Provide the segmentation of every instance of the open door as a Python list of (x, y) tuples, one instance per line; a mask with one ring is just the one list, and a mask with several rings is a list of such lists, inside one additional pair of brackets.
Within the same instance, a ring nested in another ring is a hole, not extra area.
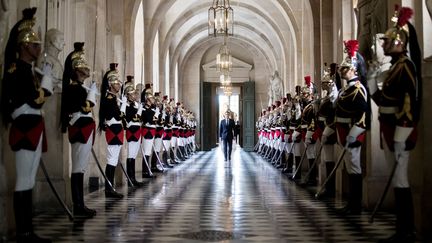
[(243, 140), (243, 149), (248, 152), (252, 152), (255, 144), (255, 83), (252, 81), (243, 83), (243, 98), (242, 115), (243, 113), (241, 128), (242, 126)]

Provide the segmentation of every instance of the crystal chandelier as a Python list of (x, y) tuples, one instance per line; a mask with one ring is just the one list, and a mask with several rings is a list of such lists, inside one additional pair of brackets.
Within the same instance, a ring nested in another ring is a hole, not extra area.
[(231, 78), (229, 74), (221, 74), (220, 77), (220, 82), (223, 86), (230, 85), (231, 83)]
[(217, 71), (222, 72), (220, 73), (226, 74), (232, 71), (232, 57), (230, 53), (230, 51), (224, 40), (224, 44), (220, 47), (219, 52), (216, 57), (216, 67)]
[(209, 23), (208, 30), (209, 36), (228, 36), (226, 35), (233, 36), (233, 23), (234, 21), (233, 10), (230, 5), (230, 0), (213, 0), (213, 4), (208, 11), (208, 19)]
[(230, 84), (222, 86), (223, 92), (225, 96), (230, 97), (232, 94), (232, 86), (233, 85)]

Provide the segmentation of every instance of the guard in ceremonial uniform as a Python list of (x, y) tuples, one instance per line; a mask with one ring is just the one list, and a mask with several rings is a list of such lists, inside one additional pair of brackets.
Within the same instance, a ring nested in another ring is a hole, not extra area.
[(9, 134), (9, 144), (15, 153), (16, 171), (16, 181), (13, 201), (16, 226), (16, 242), (51, 242), (50, 240), (41, 238), (33, 232), (32, 217), (32, 190), (35, 184), (35, 179), (42, 153), (47, 151), (44, 120), (41, 109), (47, 97), (53, 93), (53, 84), (51, 76), (51, 66), (45, 64), (42, 71), (38, 71), (43, 75), (36, 75), (32, 67), (41, 53), (41, 41), (32, 28), (35, 24), (34, 14), (37, 8), (23, 9), (23, 17), (11, 30), (5, 52), (5, 68), (2, 92), (2, 103), (1, 107), (3, 119), (6, 126), (11, 123)]
[[(289, 125), (290, 135), (289, 142), (291, 143), (290, 152), (292, 153), (288, 155), (292, 157), (288, 161), (288, 167), (285, 171), (285, 173), (289, 173), (294, 172), (296, 167), (300, 164), (301, 156), (301, 122), (302, 110), (301, 103), (302, 103), (301, 99), (301, 95), (300, 91), (302, 87), (298, 86), (299, 88), (296, 87), (296, 91), (300, 92), (293, 98), (293, 104), (291, 110), (291, 117)], [(296, 179), (301, 179), (301, 173), (297, 173), (295, 180)]]
[(143, 108), (141, 103), (138, 103), (138, 99), (140, 94), (135, 91), (134, 85), (133, 76), (127, 76), (127, 81), (124, 90), (124, 94), (127, 98), (127, 102), (125, 114), (126, 124), (126, 139), (128, 143), (128, 150), (126, 163), (126, 167), (127, 173), (132, 183), (132, 186), (128, 181), (128, 186), (142, 187), (143, 183), (136, 180), (135, 171), (135, 160), (140, 150), (141, 142), (141, 125), (142, 127), (141, 116), (142, 110)]
[[(99, 115), (99, 129), (104, 129), (106, 140), (108, 144), (107, 149), (107, 163), (105, 173), (108, 180), (105, 183), (105, 196), (111, 198), (121, 198), (124, 196), (114, 190), (114, 180), (115, 170), (119, 160), (120, 151), (123, 144), (124, 134), (123, 124), (124, 120), (124, 113), (126, 109), (126, 97), (123, 96), (121, 102), (121, 108), (119, 105), (117, 96), (121, 90), (122, 84), (117, 68), (118, 63), (111, 63), (110, 68), (104, 75), (101, 88), (101, 101)], [(108, 181), (111, 183), (112, 187), (109, 185)]]
[(71, 144), (72, 167), (71, 180), (71, 189), (73, 205), (73, 210), (74, 216), (90, 218), (96, 215), (96, 211), (86, 207), (84, 203), (83, 182), (84, 175), (88, 165), (89, 158), (94, 141), (95, 131), (95, 122), (92, 115), (92, 110), (96, 103), (96, 99), (97, 87), (95, 82), (93, 82), (89, 91), (83, 86), (84, 81), (89, 77), (90, 69), (85, 58), (84, 47), (84, 43), (74, 43), (74, 51), (67, 56), (64, 66), (65, 70), (63, 74), (63, 86), (61, 109), (61, 129), (64, 134), (68, 130), (68, 137)]
[[(392, 65), (389, 71), (380, 75), (383, 80), (382, 90), (378, 90), (376, 80), (370, 80), (371, 91), (373, 99), (379, 107), (379, 116), (382, 148), (384, 148), (386, 161), (390, 167), (396, 166), (392, 183), (394, 190), (396, 211), (396, 233), (389, 238), (380, 242), (415, 242), (414, 212), (412, 195), (408, 178), (409, 154), (411, 150), (415, 147), (417, 136), (417, 126), (420, 110), (419, 85), (420, 80), (416, 72), (420, 70), (420, 62), (414, 62), (415, 58), (422, 56), (418, 45), (415, 29), (408, 21), (414, 11), (406, 7), (396, 10), (395, 15), (392, 19), (394, 26), (385, 32), (383, 46), (384, 54), (393, 57), (391, 61)], [(409, 46), (411, 60), (407, 55), (408, 44)]]
[(154, 95), (156, 108), (155, 106), (156, 114), (157, 114), (155, 123), (156, 127), (156, 134), (155, 132), (153, 147), (154, 145), (154, 151), (151, 159), (152, 161), (152, 171), (155, 172), (163, 172), (163, 167), (159, 169), (157, 165), (162, 162), (162, 152), (161, 154), (162, 148), (162, 138), (164, 131), (164, 116), (165, 116), (162, 102), (160, 96), (160, 92), (155, 92)]
[[(310, 88), (314, 86), (312, 86), (310, 76), (305, 77), (306, 86), (303, 87), (302, 100), (305, 106), (302, 113), (301, 122), (302, 135), (305, 143), (307, 147), (306, 153), (309, 163), (309, 167), (313, 166), (316, 156), (316, 142), (318, 139), (320, 131), (316, 125), (316, 114), (318, 107), (318, 101), (313, 99), (314, 98), (313, 94), (314, 90)], [(317, 181), (316, 179), (317, 175), (317, 167), (314, 167), (310, 174), (308, 184), (312, 185), (316, 185)], [(298, 173), (301, 173), (301, 169), (300, 169)]]
[[(321, 159), (325, 165), (325, 169), (327, 177), (334, 168), (335, 164), (334, 146), (337, 141), (335, 123), (335, 108), (334, 108), (336, 99), (338, 96), (338, 86), (336, 81), (337, 73), (337, 64), (333, 62), (330, 66), (330, 70), (324, 70), (324, 75), (321, 82), (322, 90), (324, 91), (323, 97), (321, 100), (317, 115), (317, 125), (321, 132), (322, 131), (320, 139), (322, 144)], [(325, 194), (328, 196), (335, 196), (335, 177), (334, 175), (326, 185)]]
[(368, 95), (366, 87), (362, 82), (366, 82), (358, 78), (363, 75), (358, 71), (364, 69), (360, 66), (364, 65), (359, 56), (358, 49), (358, 40), (344, 41), (346, 57), (341, 64), (339, 70), (342, 78), (347, 81), (347, 86), (340, 92), (337, 100), (335, 113), (336, 117), (336, 127), (338, 142), (346, 150), (344, 158), (345, 162), (345, 167), (348, 173), (349, 194), (348, 203), (345, 207), (338, 211), (343, 214), (360, 214), (362, 203), (362, 173), (360, 157), (361, 146), (365, 138), (365, 132), (368, 127), (368, 115), (369, 111), (368, 104)]
[(171, 149), (172, 128), (172, 123), (171, 108), (168, 97), (169, 96), (165, 95), (162, 100), (164, 112), (163, 110), (163, 123), (164, 129), (163, 127), (162, 145), (163, 153), (162, 157), (164, 162), (168, 165), (168, 167), (172, 168), (174, 166), (170, 163), (174, 160), (171, 158), (170, 147)]
[(150, 167), (154, 167), (157, 165), (153, 165), (148, 164), (151, 163), (150, 159), (152, 155), (153, 147), (153, 143), (156, 132), (156, 125), (157, 118), (159, 114), (156, 114), (155, 98), (152, 93), (151, 84), (146, 84), (143, 92), (141, 96), (143, 101), (146, 101), (141, 115), (142, 119), (142, 123), (143, 151), (144, 156), (142, 166), (142, 174), (143, 178), (153, 178), (154, 176)]

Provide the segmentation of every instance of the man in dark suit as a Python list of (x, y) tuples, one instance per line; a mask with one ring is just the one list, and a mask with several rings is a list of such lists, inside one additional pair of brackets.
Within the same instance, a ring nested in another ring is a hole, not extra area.
[(225, 119), (221, 120), (220, 125), (220, 130), (219, 128), (220, 134), (220, 139), (223, 143), (223, 148), (225, 161), (230, 160), (231, 160), (232, 142), (234, 135), (234, 131), (235, 125), (234, 121), (230, 117), (231, 113), (228, 109), (224, 114)]

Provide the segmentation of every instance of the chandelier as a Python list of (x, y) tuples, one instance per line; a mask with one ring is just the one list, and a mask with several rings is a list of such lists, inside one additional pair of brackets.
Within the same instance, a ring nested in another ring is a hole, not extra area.
[(220, 77), (220, 83), (223, 85), (221, 86), (231, 85), (231, 78), (229, 74), (221, 74)]
[(222, 72), (220, 73), (226, 74), (232, 71), (232, 57), (230, 53), (230, 51), (224, 40), (224, 42), (222, 46), (220, 47), (219, 52), (216, 57), (216, 67), (217, 71)]
[(208, 19), (209, 23), (208, 30), (209, 36), (233, 36), (233, 21), (234, 23), (233, 9), (231, 8), (229, 0), (213, 0), (213, 4), (208, 11)]
[(227, 85), (222, 86), (222, 89), (225, 96), (230, 97), (232, 94), (232, 90), (233, 92), (232, 87), (232, 85), (231, 84), (227, 84)]

